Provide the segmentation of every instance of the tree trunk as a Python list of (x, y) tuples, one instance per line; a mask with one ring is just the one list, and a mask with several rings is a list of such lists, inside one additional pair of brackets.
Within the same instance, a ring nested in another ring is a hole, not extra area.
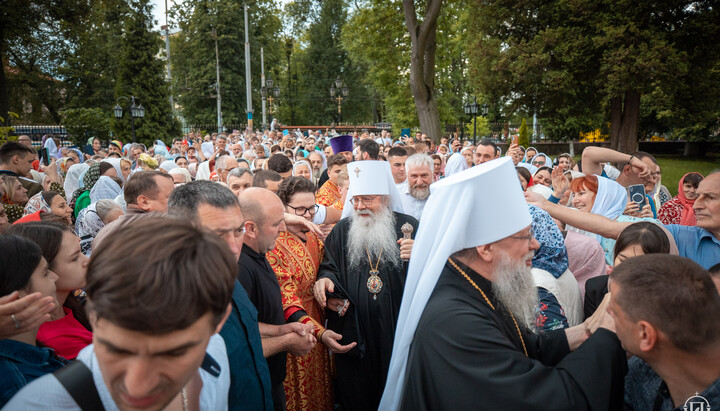
[(403, 5), (407, 30), (410, 36), (412, 48), (411, 55), (410, 78), (409, 82), (414, 98), (421, 132), (426, 134), (435, 141), (439, 143), (442, 133), (434, 84), (435, 64), (437, 19), (439, 14), (442, 2), (441, 0), (427, 0), (426, 14), (423, 22), (418, 25), (417, 17), (413, 0), (403, 0)]
[(630, 154), (637, 150), (638, 136), (638, 125), (639, 119), (641, 94), (635, 90), (629, 90), (625, 92), (623, 103), (619, 97), (611, 99), (611, 148), (621, 152)]
[(7, 78), (5, 74), (6, 61), (4, 53), (1, 49), (0, 52), (0, 116), (4, 121), (0, 121), (0, 124), (4, 126), (8, 126), (12, 123), (9, 115), (9, 96), (7, 82)]

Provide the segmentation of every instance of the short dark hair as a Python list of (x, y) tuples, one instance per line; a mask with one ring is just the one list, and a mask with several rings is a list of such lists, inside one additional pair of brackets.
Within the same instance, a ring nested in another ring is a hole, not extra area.
[(253, 177), (253, 181), (252, 186), (254, 187), (267, 188), (266, 181), (278, 181), (282, 180), (282, 176), (278, 173), (274, 171), (270, 170), (258, 170)]
[(0, 236), (0, 255), (4, 256), (0, 260), (0, 295), (5, 296), (17, 290), (21, 290), (28, 287), (32, 274), (41, 262), (42, 252), (39, 246), (29, 239), (11, 234), (5, 234)]
[(273, 154), (268, 160), (267, 166), (269, 170), (274, 171), (278, 173), (285, 173), (292, 170), (293, 166), (291, 161), (286, 155), (280, 154)]
[(277, 193), (284, 205), (285, 204), (289, 204), (293, 195), (297, 193), (312, 193), (314, 194), (317, 188), (314, 183), (306, 178), (293, 176), (285, 179), (279, 186)]
[(124, 186), (124, 197), (126, 204), (137, 205), (137, 198), (141, 195), (154, 199), (158, 195), (159, 187), (154, 177), (169, 178), (172, 182), (172, 177), (168, 174), (157, 171), (139, 171), (130, 176)]
[(720, 296), (708, 272), (690, 259), (668, 254), (636, 256), (617, 266), (612, 273), (613, 282), (621, 289), (611, 297), (633, 321), (648, 321), (663, 332), (674, 346), (686, 352), (697, 353), (708, 347), (717, 345), (720, 339), (720, 324), (717, 320), (720, 316)]
[(651, 222), (638, 222), (628, 226), (619, 234), (614, 247), (614, 255), (616, 256), (625, 249), (630, 246), (636, 244), (640, 246), (644, 254), (668, 254), (670, 251), (670, 245), (669, 240), (665, 232), (657, 225)]
[(40, 248), (43, 256), (52, 270), (54, 261), (62, 245), (63, 236), (65, 232), (73, 232), (71, 228), (66, 224), (43, 221), (39, 222), (31, 222), (20, 224), (13, 224), (6, 232), (7, 235), (14, 235), (26, 238), (37, 244)]
[(478, 144), (478, 146), (488, 146), (492, 147), (495, 151), (496, 155), (499, 153), (498, 148), (498, 146), (492, 141), (488, 139), (482, 139)]
[[(177, 218), (153, 216), (142, 219), (142, 224), (122, 225), (93, 251), (87, 271), (87, 309), (99, 319), (105, 319), (117, 326), (150, 335), (160, 335), (187, 328), (207, 313), (212, 313), (214, 325), (219, 324), (230, 302), (236, 277), (236, 261), (225, 242), (216, 235)], [(163, 251), (148, 253), (149, 248)]]
[(332, 166), (343, 166), (347, 164), (348, 163), (347, 159), (344, 155), (340, 154), (335, 154), (331, 156), (330, 156), (327, 161), (327, 167), (328, 171)]
[(708, 269), (708, 271), (711, 275), (713, 277), (720, 277), (720, 263), (718, 263)]
[(683, 183), (687, 183), (692, 185), (695, 188), (697, 188), (699, 184), (703, 179), (703, 176), (699, 173), (695, 172), (691, 172), (686, 175), (683, 180)]
[(216, 208), (225, 209), (233, 207), (239, 207), (238, 199), (227, 187), (215, 182), (204, 180), (197, 180), (178, 187), (173, 190), (168, 200), (168, 213), (186, 218), (192, 221), (197, 218), (197, 210), (200, 205), (205, 204)]
[(388, 152), (387, 156), (388, 158), (393, 157), (399, 157), (408, 156), (408, 154), (404, 147), (395, 146), (397, 147), (392, 147)]
[(378, 160), (379, 152), (380, 148), (378, 143), (371, 139), (365, 139), (358, 142), (358, 147), (361, 152), (367, 153), (371, 160)]
[(13, 156), (18, 155), (22, 156), (23, 158), (28, 154), (36, 154), (35, 150), (24, 145), (20, 143), (12, 141), (13, 142), (8, 142), (0, 146), (0, 164), (6, 164), (11, 161)]

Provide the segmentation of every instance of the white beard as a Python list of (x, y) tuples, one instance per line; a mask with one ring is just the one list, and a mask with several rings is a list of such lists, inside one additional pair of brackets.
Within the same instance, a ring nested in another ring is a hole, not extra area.
[(538, 294), (532, 277), (531, 268), (525, 265), (525, 261), (532, 257), (532, 253), (526, 256), (520, 261), (515, 261), (503, 252), (501, 256), (495, 272), (496, 279), (492, 283), (492, 291), (497, 298), (515, 317), (519, 325), (524, 327), (531, 332), (536, 332), (536, 310), (538, 306)]
[[(367, 252), (371, 255), (374, 263), (382, 251), (380, 263), (397, 267), (401, 265), (400, 253), (395, 239), (395, 217), (391, 209), (385, 205), (379, 212), (375, 213), (367, 209), (361, 210), (355, 210), (351, 216), (350, 227), (348, 234), (348, 261), (350, 266), (357, 266), (368, 260)], [(363, 217), (359, 215), (369, 215), (369, 217)]]

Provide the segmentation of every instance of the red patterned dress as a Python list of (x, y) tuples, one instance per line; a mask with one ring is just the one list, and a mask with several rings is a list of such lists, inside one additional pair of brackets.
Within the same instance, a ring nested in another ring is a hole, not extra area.
[(304, 242), (290, 232), (281, 232), (275, 244), (275, 248), (265, 254), (278, 279), (282, 294), (283, 307), (286, 320), (300, 312), (306, 312), (297, 320), (303, 323), (312, 323), (315, 327), (315, 332), (318, 342), (308, 355), (298, 357), (288, 353), (287, 358), (287, 374), (284, 383), (288, 410), (332, 410), (333, 406), (328, 348), (320, 342), (320, 335), (324, 330), (324, 312), (314, 299), (313, 287), (317, 277), (317, 271), (324, 254), (324, 243), (313, 233), (308, 233), (308, 241)]

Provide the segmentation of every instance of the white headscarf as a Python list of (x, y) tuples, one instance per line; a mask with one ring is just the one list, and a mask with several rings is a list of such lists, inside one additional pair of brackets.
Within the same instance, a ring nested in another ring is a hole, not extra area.
[(612, 220), (617, 219), (624, 211), (627, 205), (628, 197), (626, 189), (618, 183), (607, 178), (595, 175), (598, 179), (598, 189), (591, 212), (594, 214), (602, 215)]
[(44, 144), (44, 148), (48, 149), (48, 154), (50, 158), (54, 158), (56, 159), (60, 158), (60, 153), (55, 142), (53, 138), (47, 138), (47, 139)]
[(311, 181), (312, 179), (313, 169), (309, 162), (305, 160), (299, 160), (293, 165), (292, 172), (292, 176), (297, 176), (297, 168), (300, 166), (307, 166), (310, 171), (311, 177)]
[(64, 183), (64, 188), (66, 195), (66, 199), (69, 203), (73, 197), (74, 192), (79, 188), (80, 184), (80, 176), (88, 170), (90, 166), (84, 163), (75, 164), (70, 167), (67, 172)]
[(468, 169), (467, 161), (463, 155), (459, 153), (455, 153), (450, 156), (447, 162), (445, 168), (445, 176), (446, 178), (463, 171)]
[[(401, 402), (409, 351), (419, 320), (449, 257), (457, 251), (494, 242), (515, 234), (531, 224), (532, 220), (512, 161), (509, 156), (484, 163), (430, 185), (431, 194), (425, 206), (414, 244), (399, 314), (386, 386), (379, 409), (386, 410), (397, 410)], [(488, 199), (488, 191), (500, 196)]]
[(207, 159), (210, 159), (214, 153), (213, 144), (212, 142), (203, 142), (201, 146), (201, 150), (204, 155)]
[(102, 162), (105, 162), (110, 164), (115, 168), (117, 175), (117, 177), (121, 179), (123, 181), (125, 181), (124, 174), (123, 176), (121, 165), (121, 160), (120, 158), (110, 157), (112, 158), (107, 158), (102, 160)]
[(89, 195), (91, 203), (95, 203), (100, 200), (104, 199), (108, 199), (112, 200), (122, 192), (121, 187), (111, 178), (107, 176), (101, 176), (93, 187), (90, 191)]

